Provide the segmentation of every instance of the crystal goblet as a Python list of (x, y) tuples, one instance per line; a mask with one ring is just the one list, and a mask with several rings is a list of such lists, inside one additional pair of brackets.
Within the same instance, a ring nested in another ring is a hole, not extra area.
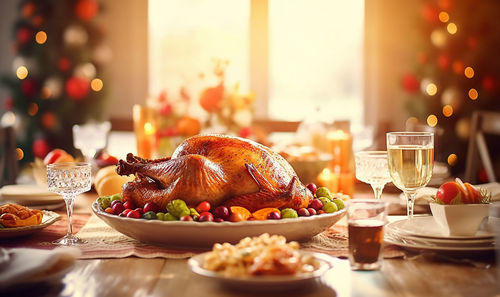
[(374, 192), (375, 198), (379, 200), (383, 191), (385, 184), (391, 181), (391, 177), (388, 170), (387, 153), (386, 151), (363, 151), (355, 153), (356, 174), (356, 178), (361, 181), (370, 184)]
[(74, 201), (77, 195), (90, 190), (91, 186), (91, 167), (89, 163), (83, 162), (61, 162), (47, 165), (47, 176), (48, 190), (56, 193), (62, 196), (66, 204), (67, 216), (67, 233), (64, 237), (52, 242), (55, 244), (68, 246), (81, 244), (87, 242), (72, 234), (72, 217)]

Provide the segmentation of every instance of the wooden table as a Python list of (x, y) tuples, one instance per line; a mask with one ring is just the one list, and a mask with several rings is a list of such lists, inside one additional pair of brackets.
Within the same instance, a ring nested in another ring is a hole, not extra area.
[[(382, 270), (370, 272), (351, 271), (346, 260), (336, 260), (333, 269), (324, 275), (324, 285), (293, 292), (264, 294), (238, 291), (226, 288), (215, 282), (193, 274), (187, 266), (187, 260), (163, 259), (145, 259), (131, 257), (122, 259), (108, 259), (78, 260), (76, 266), (66, 277), (60, 286), (41, 286), (27, 292), (17, 293), (11, 296), (111, 296), (115, 297), (140, 296), (184, 296), (188, 297), (211, 296), (218, 297), (235, 296), (366, 296), (494, 296), (500, 293), (498, 269), (491, 257), (488, 261), (493, 265), (490, 269), (478, 268), (465, 264), (456, 264), (440, 261), (431, 261), (421, 257), (414, 260), (394, 259), (385, 259)], [(90, 212), (90, 203), (96, 198), (96, 194), (86, 194), (77, 199), (75, 212)], [(389, 193), (384, 198), (389, 197)]]

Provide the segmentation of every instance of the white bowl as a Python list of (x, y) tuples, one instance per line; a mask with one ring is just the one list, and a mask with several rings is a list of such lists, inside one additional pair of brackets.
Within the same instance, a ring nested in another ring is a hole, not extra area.
[(450, 236), (468, 236), (473, 235), (476, 233), (484, 218), (488, 216), (489, 204), (469, 204), (447, 205), (443, 205), (435, 203), (430, 203), (430, 208), (435, 221), (441, 228), (444, 234)]

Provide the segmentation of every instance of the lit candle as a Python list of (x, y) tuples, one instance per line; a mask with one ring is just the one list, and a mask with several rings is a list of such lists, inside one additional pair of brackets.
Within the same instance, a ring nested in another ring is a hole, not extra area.
[[(352, 146), (353, 139), (351, 134), (347, 133), (342, 130), (335, 130), (327, 133), (327, 137), (328, 152), (332, 154), (332, 161), (329, 166), (328, 172), (324, 171), (325, 175), (321, 178), (325, 179), (326, 186), (333, 192), (341, 192), (352, 196), (354, 188), (354, 168)], [(329, 183), (326, 181), (330, 180)]]

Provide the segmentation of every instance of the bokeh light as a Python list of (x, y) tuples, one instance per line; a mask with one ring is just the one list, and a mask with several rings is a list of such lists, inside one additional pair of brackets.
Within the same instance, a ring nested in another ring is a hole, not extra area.
[(445, 117), (451, 117), (449, 116), (453, 115), (453, 107), (450, 105), (445, 105), (444, 107), (443, 105), (442, 112)]
[(457, 155), (452, 153), (448, 156), (447, 161), (450, 166), (452, 166), (456, 163), (458, 158)]
[(468, 92), (468, 95), (471, 100), (476, 100), (478, 97), (478, 92), (475, 88), (471, 88)]
[(412, 116), (413, 117), (409, 117), (406, 121), (406, 126), (409, 127), (414, 125), (418, 123), (418, 119), (417, 118)]
[(431, 96), (432, 96), (436, 95), (437, 91), (438, 90), (436, 85), (433, 83), (429, 83), (426, 87), (426, 93)]
[(28, 70), (25, 66), (21, 66), (19, 67), (18, 67), (16, 71), (16, 76), (19, 77), (17, 78), (22, 80), (25, 79), (28, 75)]
[(447, 31), (451, 34), (453, 35), (456, 34), (458, 29), (455, 23), (450, 22), (447, 26)]
[(439, 13), (439, 20), (444, 23), (448, 22), (449, 20), (449, 14), (446, 12), (443, 11)]
[(467, 78), (471, 78), (474, 77), (474, 71), (472, 67), (469, 66), (465, 68), (464, 73)]
[(44, 86), (41, 90), (41, 98), (44, 99), (49, 99), (51, 97), (52, 93), (50, 89), (48, 87)]
[(38, 109), (39, 109), (37, 104), (35, 103), (31, 103), (28, 108), (28, 113), (30, 116), (34, 116), (38, 113)]
[(35, 39), (38, 44), (44, 44), (47, 40), (47, 35), (44, 31), (40, 31), (35, 35)]
[(98, 78), (94, 78), (91, 82), (91, 89), (96, 92), (100, 91), (103, 87), (103, 83), (101, 79)]
[(437, 124), (438, 120), (436, 116), (432, 114), (427, 117), (427, 124), (431, 127), (435, 127)]

